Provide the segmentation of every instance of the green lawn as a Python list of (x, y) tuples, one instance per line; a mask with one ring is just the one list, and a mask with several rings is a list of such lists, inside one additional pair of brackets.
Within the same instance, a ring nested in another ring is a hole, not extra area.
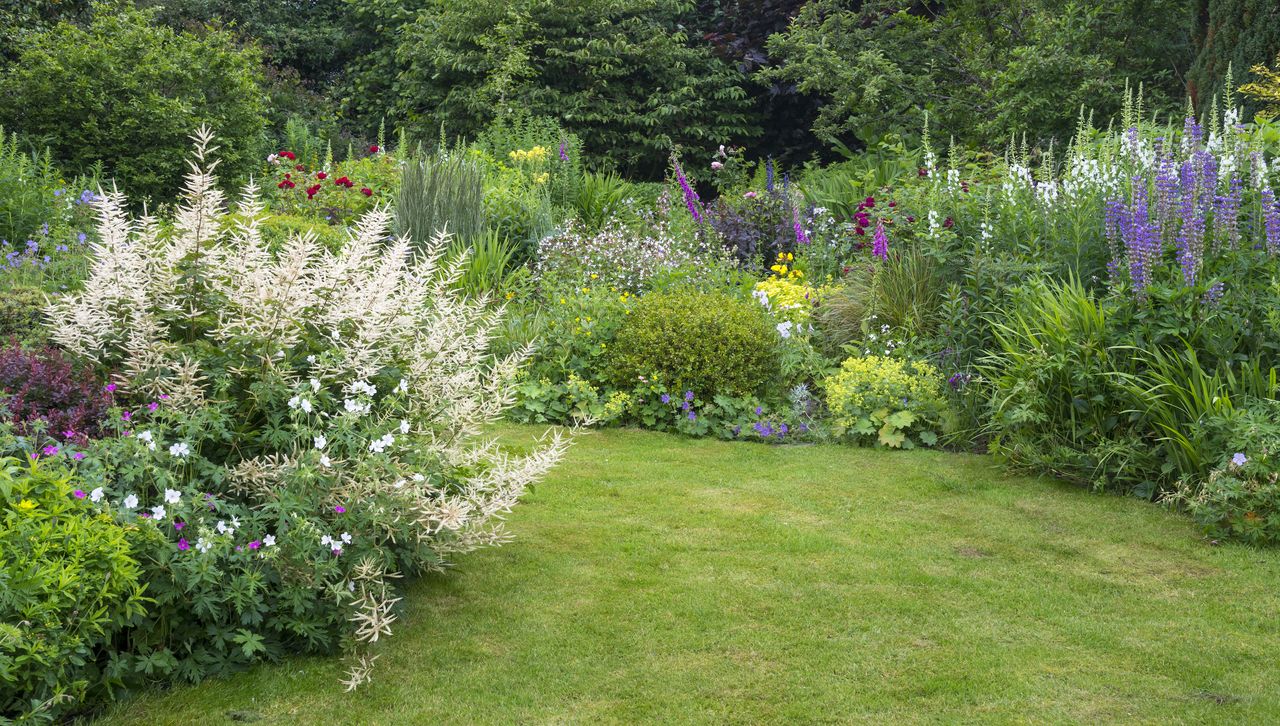
[(691, 440), (645, 432), (609, 431), (581, 435), (566, 462), (510, 516), (514, 543), (463, 557), (454, 572), (410, 586), (407, 611), (377, 666), (374, 682), (353, 695), (341, 692), (338, 659), (300, 659), (189, 688), (148, 695), (111, 712), (106, 723), (187, 724), (259, 719), (265, 723), (629, 723), (633, 722), (826, 723), (1274, 723), (1280, 721), (1280, 553), (1207, 544), (1185, 518), (1139, 501), (1091, 494), (1059, 483), (1007, 475), (990, 459), (930, 452), (884, 452), (831, 446), (779, 447)]

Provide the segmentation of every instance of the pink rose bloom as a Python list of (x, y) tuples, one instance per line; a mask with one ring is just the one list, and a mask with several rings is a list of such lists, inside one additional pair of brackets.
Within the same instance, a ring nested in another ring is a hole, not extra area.
[(753, 199), (757, 197), (757, 193), (753, 191), (749, 191), (744, 194), (744, 198)]
[(715, 170), (719, 170), (723, 168), (723, 164), (718, 161), (713, 161), (711, 164), (711, 169)]

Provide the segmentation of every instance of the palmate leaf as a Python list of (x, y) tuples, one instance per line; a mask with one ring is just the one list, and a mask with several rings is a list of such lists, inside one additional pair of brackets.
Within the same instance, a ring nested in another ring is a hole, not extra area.
[(907, 440), (905, 433), (887, 423), (879, 430), (879, 440), (881, 444), (891, 448), (902, 448)]
[(885, 418), (885, 423), (898, 429), (905, 429), (911, 426), (917, 419), (916, 414), (906, 410), (900, 410), (890, 415)]

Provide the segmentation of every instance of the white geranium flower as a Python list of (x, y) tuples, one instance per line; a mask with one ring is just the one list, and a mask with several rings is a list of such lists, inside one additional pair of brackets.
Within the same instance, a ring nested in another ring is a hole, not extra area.
[(321, 382), (315, 378), (311, 378), (309, 382), (313, 392), (318, 392), (321, 387)]
[(130, 493), (123, 499), (122, 506), (128, 510), (132, 510), (136, 508), (139, 500), (135, 494)]
[(156, 447), (153, 434), (150, 430), (145, 430), (137, 435), (137, 438), (142, 441), (146, 442), (148, 449), (154, 451)]
[(320, 458), (320, 463), (322, 466), (327, 468), (331, 466), (331, 461), (327, 455), (322, 455)]
[(101, 501), (104, 496), (104, 489), (101, 487), (97, 487), (91, 491), (89, 497), (91, 501), (96, 503)]
[(793, 325), (793, 323), (789, 321), (785, 321), (777, 324), (776, 328), (781, 337), (785, 339), (791, 337), (791, 332)]
[(181, 498), (181, 492), (178, 490), (170, 489), (166, 488), (164, 495), (165, 502), (169, 504), (178, 504)]
[(343, 532), (340, 536), (341, 541), (345, 544), (349, 544), (352, 540), (352, 536), (347, 532)]
[(311, 403), (309, 399), (301, 399), (300, 403), (300, 407), (304, 412), (308, 414), (312, 413), (313, 408)]
[(276, 539), (273, 535), (269, 534), (264, 536), (262, 542), (264, 547), (270, 547), (276, 545)]
[(410, 430), (410, 423), (406, 420), (401, 420), (399, 428), (400, 432), (404, 435), (408, 434)]
[(320, 540), (321, 545), (332, 545), (333, 541), (332, 537), (328, 535), (323, 535)]
[(155, 521), (160, 521), (164, 519), (167, 513), (166, 508), (162, 505), (158, 505), (152, 508), (152, 516)]
[(299, 396), (294, 396), (287, 402), (288, 408), (295, 409), (299, 406), (300, 400)]
[(190, 453), (190, 446), (185, 442), (179, 442), (169, 447), (169, 454), (176, 457), (187, 457)]
[(322, 434), (314, 437), (314, 447), (318, 450), (322, 450), (326, 447), (328, 442), (327, 437)]
[(212, 542), (207, 541), (202, 537), (198, 538), (195, 546), (197, 550), (203, 553), (207, 553), (213, 547)]

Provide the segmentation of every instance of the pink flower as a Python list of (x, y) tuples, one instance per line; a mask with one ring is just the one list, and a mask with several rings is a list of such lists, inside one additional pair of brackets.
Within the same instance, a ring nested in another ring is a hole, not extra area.
[(48, 445), (41, 450), (45, 456), (54, 456), (58, 454), (60, 449), (55, 445)]
[(175, 521), (173, 524), (175, 530), (180, 531), (185, 527), (185, 522)]
[(86, 495), (83, 490), (78, 489), (73, 492), (74, 496), (78, 499), (84, 499)]
[(334, 507), (334, 511), (337, 513), (341, 514), (346, 512), (346, 509), (342, 505), (338, 505)]
[(110, 393), (116, 391), (117, 387), (115, 383), (105, 385), (105, 390)]
[(123, 421), (130, 421), (132, 416), (131, 411), (124, 411), (121, 417)]
[(250, 542), (248, 546), (250, 550), (256, 550), (261, 546), (261, 542), (259, 540), (255, 540)]
[(177, 544), (177, 548), (182, 551), (185, 551), (189, 549), (189, 545), (188, 541), (184, 538), (180, 538)]
[(754, 191), (747, 191), (743, 196), (748, 199), (755, 199), (759, 195)]
[(716, 171), (723, 169), (723, 163), (719, 161), (713, 161), (711, 164), (711, 169)]
[(72, 456), (73, 459), (77, 461), (83, 460), (85, 457), (85, 452), (75, 452)]
[(147, 405), (148, 410), (151, 412), (155, 412), (159, 408), (159, 404), (156, 402), (152, 402)]

